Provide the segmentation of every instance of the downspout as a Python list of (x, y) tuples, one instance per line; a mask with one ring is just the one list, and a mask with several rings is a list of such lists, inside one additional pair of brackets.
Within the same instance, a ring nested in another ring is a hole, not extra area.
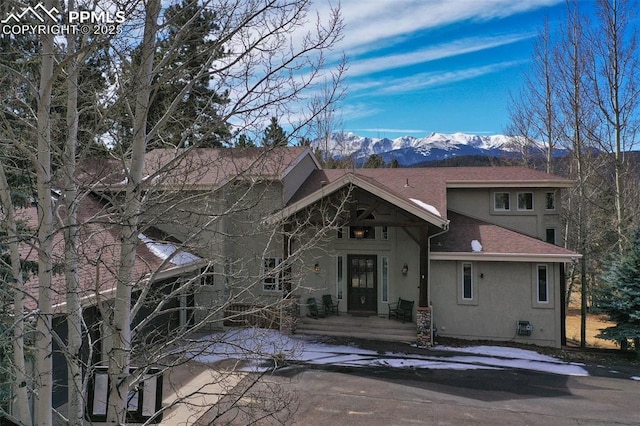
[(435, 237), (439, 236), (449, 231), (449, 220), (442, 227), (442, 231), (432, 235), (427, 238), (427, 251), (428, 259), (427, 282), (427, 299), (428, 305), (431, 309), (431, 321), (430, 334), (431, 332), (430, 341), (433, 346), (433, 333), (434, 315), (433, 308), (431, 302), (431, 273), (432, 269), (431, 260), (431, 239)]

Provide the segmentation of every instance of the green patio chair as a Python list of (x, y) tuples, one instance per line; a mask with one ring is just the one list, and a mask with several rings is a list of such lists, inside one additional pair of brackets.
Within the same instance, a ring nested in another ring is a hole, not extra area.
[(307, 316), (317, 319), (326, 317), (327, 315), (322, 305), (318, 303), (316, 299), (313, 297), (307, 299), (307, 304), (309, 309), (309, 313)]
[(334, 299), (332, 295), (328, 294), (326, 294), (322, 296), (322, 300), (324, 308), (327, 314), (334, 314), (339, 315), (339, 300)]

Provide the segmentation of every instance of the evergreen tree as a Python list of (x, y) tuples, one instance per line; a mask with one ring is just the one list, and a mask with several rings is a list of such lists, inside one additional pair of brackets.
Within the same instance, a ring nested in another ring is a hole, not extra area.
[(238, 148), (246, 148), (255, 147), (255, 143), (253, 141), (250, 137), (243, 133), (237, 136), (234, 146)]
[[(219, 106), (228, 102), (227, 93), (218, 93), (211, 87), (211, 63), (224, 55), (224, 50), (214, 34), (219, 30), (216, 13), (191, 0), (183, 0), (178, 4), (170, 6), (164, 14), (164, 31), (160, 33), (154, 62), (160, 66), (153, 78), (153, 88), (148, 116), (147, 132), (153, 129), (161, 120), (165, 120), (157, 134), (147, 145), (148, 151), (155, 148), (179, 146), (218, 147), (231, 138), (229, 127), (218, 115)], [(115, 108), (121, 113), (117, 115), (117, 148), (125, 152), (130, 146), (133, 117), (128, 112), (127, 102), (132, 103), (128, 96), (135, 96), (135, 92), (126, 86)], [(141, 46), (138, 46), (124, 72), (129, 75), (140, 61)], [(178, 105), (171, 106), (178, 98)]]
[(601, 276), (602, 284), (596, 296), (596, 306), (598, 310), (606, 313), (611, 321), (616, 322), (615, 326), (602, 329), (598, 337), (603, 339), (620, 341), (623, 349), (627, 346), (628, 340), (633, 340), (636, 353), (640, 358), (640, 227), (635, 232), (631, 247), (623, 255), (611, 261)]
[(363, 167), (366, 168), (381, 168), (385, 167), (385, 163), (381, 155), (377, 154), (372, 154), (367, 160), (365, 163)]
[(288, 143), (287, 134), (279, 124), (277, 117), (272, 117), (269, 126), (265, 129), (262, 142), (264, 147), (271, 147), (286, 146)]

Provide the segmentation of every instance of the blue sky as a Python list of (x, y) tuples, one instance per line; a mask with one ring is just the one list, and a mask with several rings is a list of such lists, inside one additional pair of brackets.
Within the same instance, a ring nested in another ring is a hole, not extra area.
[[(509, 122), (508, 107), (510, 93), (517, 93), (522, 84), (524, 71), (528, 66), (537, 32), (547, 16), (552, 28), (564, 20), (565, 0), (343, 0), (341, 6), (345, 24), (344, 39), (339, 47), (346, 54), (349, 64), (345, 82), (347, 94), (339, 110), (339, 123), (341, 130), (353, 132), (363, 136), (395, 138), (406, 135), (420, 137), (435, 132), (448, 133), (461, 132), (483, 135), (502, 134)], [(592, 0), (580, 0), (581, 8), (593, 6)]]

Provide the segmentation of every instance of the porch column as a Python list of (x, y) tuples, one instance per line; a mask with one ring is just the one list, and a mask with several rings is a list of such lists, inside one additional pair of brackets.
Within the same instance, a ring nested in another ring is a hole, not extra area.
[(420, 235), (419, 240), (420, 251), (419, 256), (420, 269), (419, 286), (419, 307), (425, 307), (429, 306), (428, 293), (428, 278), (429, 258), (428, 247), (429, 249), (428, 238), (428, 227), (422, 227), (419, 230)]
[(433, 342), (432, 341), (432, 320), (431, 307), (418, 307), (417, 310), (416, 320), (417, 330), (417, 347), (431, 347)]

